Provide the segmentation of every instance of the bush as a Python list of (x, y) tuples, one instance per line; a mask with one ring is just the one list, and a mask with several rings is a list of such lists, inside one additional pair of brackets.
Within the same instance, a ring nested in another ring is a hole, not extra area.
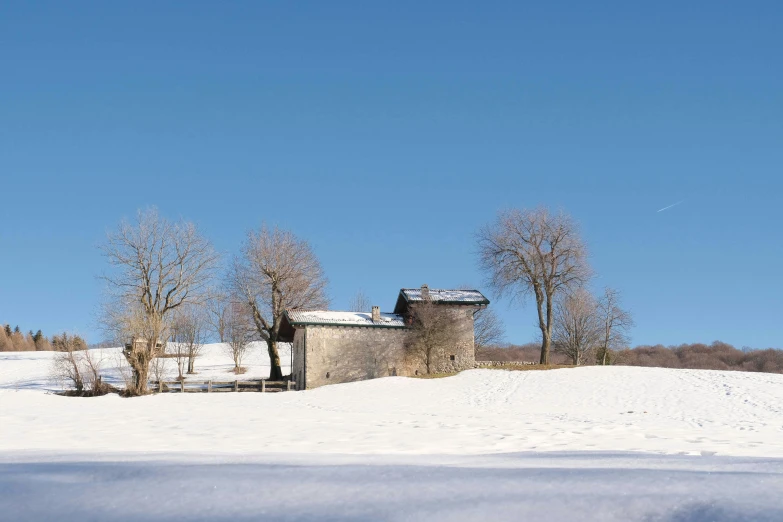
[(54, 359), (51, 371), (52, 380), (66, 388), (65, 395), (74, 396), (95, 396), (104, 395), (110, 392), (115, 391), (113, 387), (103, 381), (101, 376), (102, 360), (94, 351), (78, 348), (81, 344), (76, 342), (72, 336), (69, 341), (62, 345)]

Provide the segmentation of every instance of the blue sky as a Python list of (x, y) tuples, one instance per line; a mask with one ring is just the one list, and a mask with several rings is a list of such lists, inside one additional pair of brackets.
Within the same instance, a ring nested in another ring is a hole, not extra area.
[[(783, 235), (780, 216), (783, 155), (783, 7), (777, 2), (658, 2), (643, 5), (627, 2), (388, 2), (17, 2), (0, 5), (0, 321), (52, 333), (66, 328), (100, 340), (94, 321), (105, 261), (95, 247), (119, 220), (153, 204), (166, 216), (194, 220), (226, 255), (235, 253), (246, 231), (266, 221), (288, 227), (312, 243), (330, 279), (333, 308), (342, 309), (360, 288), (385, 310), (392, 308), (400, 286), (484, 286), (476, 264), (474, 233), (502, 208), (545, 205), (571, 213), (580, 224), (598, 277), (593, 285), (617, 287), (635, 316), (634, 343), (729, 342), (739, 346), (782, 347)], [(505, 320), (510, 343), (535, 339), (534, 305), (492, 304)], [(660, 213), (656, 210), (682, 200), (682, 204)]]

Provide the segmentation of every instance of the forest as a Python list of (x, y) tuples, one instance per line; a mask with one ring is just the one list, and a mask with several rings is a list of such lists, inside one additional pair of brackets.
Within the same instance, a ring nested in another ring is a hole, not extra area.
[(88, 347), (86, 341), (81, 337), (77, 335), (72, 335), (65, 332), (54, 335), (50, 338), (45, 337), (39, 328), (35, 333), (31, 330), (24, 334), (18, 325), (12, 329), (9, 324), (4, 324), (0, 330), (0, 352), (47, 351), (64, 351), (68, 346), (68, 349), (82, 350)]
[[(710, 344), (697, 343), (672, 346), (654, 345), (645, 345), (617, 350), (612, 350), (609, 355), (610, 365), (689, 369), (724, 370), (775, 373), (783, 373), (783, 351), (776, 349), (739, 349), (727, 343), (716, 341)], [(510, 362), (537, 361), (540, 351), (540, 343), (529, 343), (522, 345), (498, 345), (476, 348), (476, 361), (503, 361)], [(551, 363), (555, 365), (571, 365), (569, 357), (556, 350), (553, 354)], [(599, 364), (601, 361), (587, 359), (583, 364)]]

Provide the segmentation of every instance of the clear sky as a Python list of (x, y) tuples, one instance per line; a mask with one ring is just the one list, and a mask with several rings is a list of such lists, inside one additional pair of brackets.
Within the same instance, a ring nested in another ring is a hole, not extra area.
[[(344, 309), (359, 288), (384, 310), (391, 309), (401, 286), (484, 286), (476, 264), (474, 233), (502, 208), (544, 205), (570, 212), (581, 225), (598, 277), (593, 285), (617, 287), (635, 316), (634, 344), (726, 341), (740, 346), (783, 347), (783, 195), (783, 5), (779, 2), (472, 2), (144, 2), (10, 2), (0, 4), (0, 321), (51, 334), (64, 328), (100, 340), (94, 319), (105, 261), (95, 247), (119, 220), (153, 204), (166, 216), (194, 220), (226, 255), (235, 253), (246, 231), (266, 221), (287, 227), (312, 243), (329, 276), (334, 309)], [(509, 342), (523, 343), (535, 338), (534, 307), (492, 302), (506, 322)]]

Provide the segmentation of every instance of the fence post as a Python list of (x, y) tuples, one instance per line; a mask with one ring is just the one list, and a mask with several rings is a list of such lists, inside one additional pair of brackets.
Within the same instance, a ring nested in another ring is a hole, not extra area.
[(211, 393), (212, 389), (212, 380), (210, 379), (207, 384), (208, 384), (207, 391), (209, 393)]
[(261, 379), (261, 393), (265, 393), (265, 380), (263, 379)]
[(184, 379), (180, 381), (180, 385), (181, 393), (184, 393), (185, 391), (185, 386)]
[(291, 382), (289, 379), (287, 382), (287, 391), (291, 391)]
[(234, 387), (234, 391), (237, 392), (239, 391), (238, 380), (235, 380)]

